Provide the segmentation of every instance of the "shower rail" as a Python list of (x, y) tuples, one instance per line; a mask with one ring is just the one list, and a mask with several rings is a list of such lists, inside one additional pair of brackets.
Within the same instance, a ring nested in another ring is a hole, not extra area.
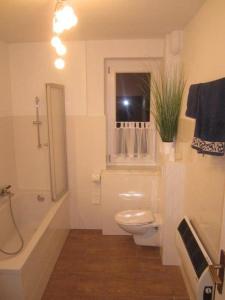
[(37, 147), (40, 148), (42, 147), (40, 133), (40, 126), (42, 123), (40, 120), (39, 109), (39, 105), (40, 99), (37, 97), (35, 97), (36, 114), (36, 119), (37, 120), (33, 121), (33, 125), (36, 125), (37, 127)]

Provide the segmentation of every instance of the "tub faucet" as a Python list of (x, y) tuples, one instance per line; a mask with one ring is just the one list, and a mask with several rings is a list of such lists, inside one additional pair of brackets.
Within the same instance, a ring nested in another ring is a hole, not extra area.
[(11, 185), (8, 185), (0, 187), (0, 196), (2, 196), (2, 197), (6, 195), (11, 194), (10, 187), (11, 189)]

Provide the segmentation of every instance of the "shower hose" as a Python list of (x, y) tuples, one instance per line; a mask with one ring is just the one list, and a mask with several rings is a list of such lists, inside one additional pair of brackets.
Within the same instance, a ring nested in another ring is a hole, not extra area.
[(17, 254), (23, 249), (24, 245), (24, 240), (20, 231), (16, 223), (15, 218), (13, 213), (12, 204), (12, 194), (11, 192), (7, 192), (9, 199), (10, 213), (12, 220), (14, 226), (19, 237), (21, 244), (19, 248), (15, 251), (11, 252), (9, 252), (0, 248), (0, 252), (4, 253), (2, 254), (11, 255), (15, 255)]

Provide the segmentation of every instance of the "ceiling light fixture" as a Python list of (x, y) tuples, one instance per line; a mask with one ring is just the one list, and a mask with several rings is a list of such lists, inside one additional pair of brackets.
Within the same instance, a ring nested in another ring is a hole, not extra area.
[(51, 45), (55, 48), (56, 48), (60, 45), (62, 44), (61, 40), (58, 36), (54, 36), (51, 40)]
[(65, 55), (67, 51), (66, 47), (62, 44), (60, 44), (56, 46), (56, 53), (60, 56), (64, 56)]
[(69, 30), (73, 27), (78, 23), (78, 19), (72, 7), (67, 4), (65, 0), (58, 0), (56, 4), (56, 6), (53, 21), (53, 31), (58, 34), (60, 34), (65, 30)]
[(54, 63), (54, 64), (57, 69), (63, 69), (65, 65), (65, 63), (63, 59), (61, 58), (57, 58)]
[[(78, 23), (78, 19), (73, 9), (70, 5), (67, 4), (66, 0), (57, 0), (54, 14), (53, 19), (53, 31), (55, 35), (53, 37), (51, 41), (51, 45), (55, 48), (56, 52), (59, 56), (62, 56), (66, 54), (67, 50), (65, 46), (62, 42), (59, 36), (65, 31), (63, 30), (69, 30), (73, 27)], [(54, 63), (56, 68), (61, 69), (63, 69), (65, 64), (63, 59), (61, 58), (57, 58)]]

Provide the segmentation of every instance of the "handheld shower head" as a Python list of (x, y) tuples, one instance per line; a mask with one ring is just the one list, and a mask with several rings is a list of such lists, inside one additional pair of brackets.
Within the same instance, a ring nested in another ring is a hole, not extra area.
[(11, 185), (6, 185), (8, 186), (4, 186), (0, 187), (0, 196), (4, 196), (10, 193), (10, 191)]
[(40, 100), (36, 95), (35, 100), (36, 105), (38, 105), (40, 101)]

